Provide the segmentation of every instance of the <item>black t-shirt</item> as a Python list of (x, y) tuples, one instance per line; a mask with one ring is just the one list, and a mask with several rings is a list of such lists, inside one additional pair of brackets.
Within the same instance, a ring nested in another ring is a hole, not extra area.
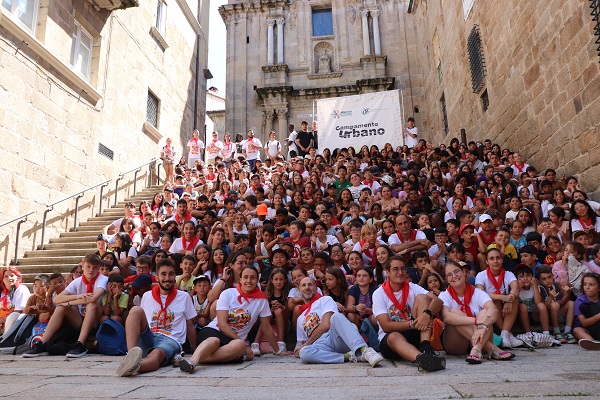
[(301, 131), (297, 133), (297, 139), (300, 143), (300, 145), (304, 148), (308, 148), (309, 144), (310, 146), (310, 141), (313, 140), (314, 142), (314, 136), (312, 132), (307, 132)]

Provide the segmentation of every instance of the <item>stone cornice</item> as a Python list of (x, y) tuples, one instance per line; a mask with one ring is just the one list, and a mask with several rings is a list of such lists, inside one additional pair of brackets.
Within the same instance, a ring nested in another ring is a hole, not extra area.
[(333, 73), (315, 74), (311, 74), (307, 75), (307, 78), (312, 80), (317, 79), (337, 78), (341, 77), (343, 73), (339, 72), (331, 72)]
[(218, 10), (224, 22), (227, 23), (228, 19), (237, 14), (248, 13), (265, 12), (270, 9), (280, 9), (287, 8), (288, 4), (287, 0), (261, 0), (254, 2), (252, 1), (240, 2), (232, 4), (223, 4)]
[(289, 71), (288, 65), (286, 64), (274, 64), (276, 65), (272, 65), (262, 66), (263, 73), (264, 72), (276, 72), (283, 71), (287, 74)]

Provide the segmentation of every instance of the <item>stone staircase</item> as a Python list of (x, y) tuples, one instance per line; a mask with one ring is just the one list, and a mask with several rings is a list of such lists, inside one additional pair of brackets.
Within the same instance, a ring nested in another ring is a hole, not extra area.
[(117, 203), (117, 206), (104, 210), (102, 216), (92, 217), (86, 221), (80, 223), (76, 231), (63, 232), (58, 238), (51, 238), (42, 250), (27, 251), (24, 256), (18, 262), (17, 267), (22, 274), (23, 282), (30, 287), (35, 276), (42, 273), (48, 274), (57, 273), (68, 274), (72, 268), (78, 264), (85, 255), (96, 252), (96, 238), (102, 231), (103, 227), (122, 217), (124, 213), (124, 205), (128, 202), (132, 202), (137, 205), (144, 200), (151, 202), (155, 194), (162, 190), (162, 186), (158, 185), (145, 188), (132, 197)]

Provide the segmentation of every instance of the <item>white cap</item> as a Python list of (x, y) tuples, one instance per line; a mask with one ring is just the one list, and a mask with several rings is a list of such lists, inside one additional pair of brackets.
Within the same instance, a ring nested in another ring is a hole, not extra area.
[(479, 222), (482, 223), (488, 220), (492, 221), (492, 217), (488, 214), (483, 214), (479, 216)]

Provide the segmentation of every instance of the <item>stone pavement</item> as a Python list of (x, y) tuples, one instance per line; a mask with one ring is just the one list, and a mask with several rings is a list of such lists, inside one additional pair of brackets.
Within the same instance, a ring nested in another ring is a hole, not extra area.
[(420, 372), (415, 366), (408, 363), (385, 361), (373, 369), (366, 364), (322, 365), (305, 365), (293, 356), (279, 357), (268, 355), (240, 364), (199, 367), (192, 376), (169, 366), (153, 373), (127, 378), (118, 378), (114, 372), (121, 358), (92, 355), (76, 360), (67, 360), (58, 356), (33, 359), (1, 355), (0, 397), (36, 399), (54, 399), (58, 398), (89, 399), (121, 398), (126, 399), (282, 399), (396, 399), (401, 398), (426, 399), (523, 397), (538, 398), (550, 396), (560, 398), (600, 398), (600, 353), (585, 351), (576, 345), (564, 345), (559, 348), (535, 350), (516, 350), (517, 358), (512, 361), (485, 361), (479, 366), (465, 364), (464, 358), (448, 357), (447, 370), (434, 373)]

